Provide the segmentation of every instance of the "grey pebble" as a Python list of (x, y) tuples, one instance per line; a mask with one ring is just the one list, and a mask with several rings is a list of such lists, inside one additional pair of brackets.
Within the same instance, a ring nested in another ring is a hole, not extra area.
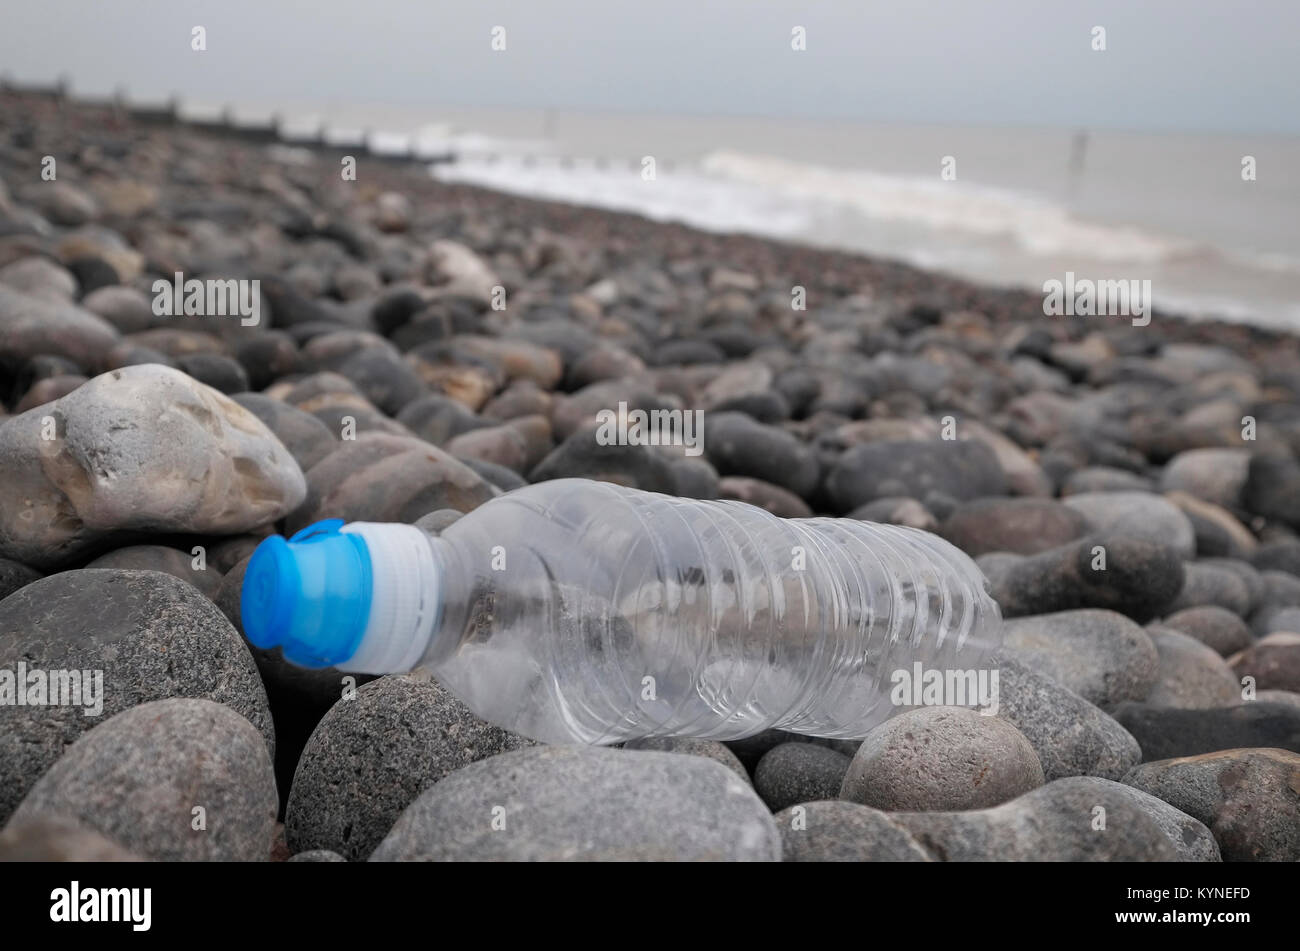
[(1131, 620), (1113, 611), (1086, 609), (1013, 619), (1004, 623), (1003, 653), (1058, 682), (1104, 710), (1124, 700), (1141, 700), (1146, 698), (1156, 680), (1159, 656), (1149, 634)]
[(205, 700), (175, 698), (144, 703), (116, 715), (78, 740), (32, 787), (14, 814), (14, 823), (47, 813), (67, 815), (143, 858), (165, 861), (269, 861), (278, 803), (271, 760), (262, 738), (247, 720), (224, 705)]
[(1010, 722), (962, 707), (922, 707), (905, 711), (873, 729), (864, 739), (843, 780), (839, 798), (886, 810), (955, 810), (983, 808), (1005, 802), (1043, 784), (1045, 775), (1033, 746)]
[(1205, 824), (1216, 838), (1225, 861), (1299, 861), (1300, 852), (1300, 754), (1276, 749), (1238, 749), (1142, 764), (1129, 773), (1123, 782), (1161, 799)]
[(138, 704), (170, 697), (194, 697), (220, 702), (247, 718), (263, 737), (266, 749), (273, 750), (275, 737), (266, 694), (249, 651), (221, 612), (192, 586), (158, 571), (79, 570), (58, 573), (24, 587), (0, 603), (0, 669), (16, 670), (20, 660), (30, 669), (92, 671), (102, 671), (102, 714), (87, 717), (84, 706), (0, 706), (0, 821), (7, 817), (31, 785), (87, 730)]
[(780, 861), (782, 840), (773, 818), (757, 794), (729, 768), (703, 757), (653, 752), (636, 753), (588, 747), (542, 746), (499, 755), (466, 766), (426, 790), (403, 814), (371, 857), (372, 861), (504, 860), (509, 861)]
[(860, 804), (838, 800), (822, 800), (795, 805), (778, 812), (774, 818), (782, 836), (784, 862), (925, 862), (933, 860), (904, 828), (893, 821), (887, 813)]
[(774, 813), (798, 803), (837, 797), (852, 760), (848, 756), (826, 747), (808, 743), (791, 742), (781, 744), (768, 751), (759, 761), (754, 776), (754, 786), (759, 795)]
[(354, 697), (339, 699), (315, 728), (300, 757), (285, 811), (286, 841), (292, 850), (330, 849), (353, 861), (367, 859), (403, 811), (420, 793), (462, 766), (495, 754), (529, 745), (529, 741), (480, 720), (437, 682), (418, 676), (387, 676), (358, 688)]
[(1079, 861), (1219, 861), (1219, 852), (1214, 839), (1202, 823), (1150, 795), (1136, 795), (1132, 788), (1100, 777), (1072, 777), (1055, 780), (1016, 799), (993, 808), (973, 811), (892, 813), (890, 818), (909, 832), (922, 848), (940, 861), (1021, 861), (1044, 862)]

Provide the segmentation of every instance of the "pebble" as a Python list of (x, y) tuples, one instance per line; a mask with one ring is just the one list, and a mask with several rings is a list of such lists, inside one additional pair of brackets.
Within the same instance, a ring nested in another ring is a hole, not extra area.
[(840, 798), (888, 811), (978, 809), (1002, 803), (1043, 784), (1044, 772), (1032, 744), (1009, 721), (961, 707), (924, 707), (904, 711), (871, 731), (864, 739), (843, 780)]
[[(257, 418), (224, 396), (175, 370), (147, 365), (116, 370), (91, 380), (61, 399), (0, 424), (0, 476), (23, 503), (0, 511), (0, 555), (40, 568), (59, 566), (112, 538), (139, 531), (234, 535), (270, 523), (296, 508), (307, 492), (303, 475), (293, 458)], [(42, 439), (42, 428), (53, 425), (55, 439)]]
[(1086, 700), (1106, 710), (1123, 701), (1145, 699), (1156, 681), (1159, 662), (1156, 646), (1148, 633), (1131, 620), (1113, 611), (1085, 609), (1008, 620), (1004, 625), (1003, 653), (1070, 689)]
[(782, 487), (799, 496), (809, 496), (817, 485), (820, 477), (820, 466), (813, 451), (794, 437), (780, 429), (760, 423), (744, 413), (732, 412), (706, 413), (704, 432), (704, 448), (706, 457), (722, 475), (748, 476)]
[(813, 516), (813, 511), (799, 496), (779, 486), (757, 479), (741, 476), (728, 476), (718, 480), (716, 497), (741, 501), (762, 508), (782, 518), (808, 518)]
[(289, 517), (286, 527), (292, 532), (325, 518), (341, 518), (347, 521), (411, 522), (434, 509), (450, 508), (468, 512), (497, 493), (480, 475), (441, 449), (415, 438), (382, 434), (368, 434), (343, 443), (308, 471), (306, 500)]
[(598, 438), (598, 426), (590, 425), (571, 435), (545, 457), (526, 477), (531, 482), (573, 477), (598, 479), (656, 492), (675, 494), (678, 482), (669, 460), (664, 454), (644, 445), (602, 444)]
[(316, 336), (301, 348), (301, 362), (307, 370), (336, 372), (350, 381), (368, 401), (390, 417), (398, 414), (407, 404), (423, 395), (425, 388), (416, 371), (405, 362), (396, 347), (378, 335), (363, 332), (341, 331)]
[(901, 525), (937, 534), (939, 530), (939, 521), (931, 511), (918, 500), (905, 497), (887, 497), (871, 501), (849, 512), (845, 517), (886, 524)]
[(1261, 545), (1252, 558), (1252, 564), (1261, 571), (1281, 571), (1300, 578), (1300, 541), (1292, 538)]
[(520, 474), (509, 468), (490, 462), (469, 457), (457, 457), (457, 460), (476, 473), (482, 478), (493, 488), (501, 492), (505, 492), (528, 485), (528, 481)]
[(1199, 564), (1225, 569), (1234, 573), (1245, 584), (1249, 609), (1252, 612), (1269, 600), (1268, 587), (1262, 574), (1246, 559), (1235, 557), (1203, 557), (1198, 559)]
[(1015, 799), (992, 808), (964, 811), (891, 813), (889, 818), (908, 831), (919, 845), (939, 861), (959, 862), (1016, 861), (1112, 861), (1129, 862), (1190, 861), (1215, 862), (1221, 857), (1214, 838), (1201, 822), (1155, 797), (1101, 777), (1070, 777), (1055, 780)]
[(97, 218), (99, 214), (99, 206), (93, 197), (82, 189), (65, 182), (55, 181), (37, 192), (42, 196), (42, 208), (51, 220), (58, 225), (73, 227), (84, 224)]
[(248, 377), (250, 390), (261, 391), (272, 385), (279, 377), (291, 375), (299, 370), (300, 357), (297, 345), (290, 335), (282, 331), (271, 330), (237, 339), (231, 343), (232, 354), (239, 362)]
[(887, 440), (858, 446), (845, 451), (826, 477), (825, 489), (834, 512), (845, 513), (877, 498), (938, 491), (959, 500), (1006, 494), (1006, 477), (994, 453), (983, 444), (972, 440), (897, 441)]
[(1300, 630), (1300, 607), (1268, 605), (1251, 614), (1250, 622), (1253, 634), (1260, 639), (1276, 633), (1288, 633)]
[(764, 754), (776, 746), (786, 742), (807, 742), (825, 745), (851, 756), (855, 754), (861, 741), (848, 741), (811, 737), (770, 728), (740, 739), (727, 741), (724, 744), (742, 763), (751, 774)]
[(464, 514), (454, 509), (440, 509), (423, 516), (414, 522), (415, 526), (433, 535), (437, 535), (460, 519)]
[(109, 262), (99, 257), (83, 257), (73, 259), (67, 262), (67, 267), (83, 294), (104, 287), (116, 285), (122, 278)]
[(1158, 653), (1158, 670), (1155, 682), (1147, 696), (1130, 699), (1143, 699), (1155, 706), (1189, 709), (1202, 709), (1233, 705), (1241, 701), (1241, 687), (1230, 666), (1217, 652), (1194, 638), (1174, 629), (1152, 626), (1146, 630)]
[(1300, 577), (1284, 571), (1262, 570), (1258, 575), (1262, 584), (1262, 590), (1255, 599), (1257, 607), (1273, 606), (1278, 607), (1300, 606)]
[(1110, 494), (1124, 492), (1149, 493), (1155, 488), (1151, 480), (1127, 470), (1103, 466), (1087, 466), (1071, 472), (1066, 478), (1061, 488), (1062, 497), (1086, 494)]
[(296, 853), (285, 861), (296, 863), (345, 863), (347, 859), (335, 852), (323, 849), (317, 849)]
[(116, 276), (115, 280), (128, 283), (141, 276), (145, 262), (145, 256), (128, 245), (125, 238), (118, 232), (97, 225), (87, 225), (63, 237), (57, 243), (55, 250), (59, 259), (71, 268), (76, 262), (86, 259), (98, 258), (111, 267)]
[(470, 363), (479, 362), (486, 366), (499, 369), (508, 381), (530, 380), (546, 390), (554, 389), (563, 376), (563, 362), (557, 350), (520, 339), (507, 339), (478, 335), (459, 335), (451, 339), (449, 345), (458, 358)]
[(777, 813), (774, 818), (780, 831), (783, 847), (783, 860), (787, 862), (922, 862), (933, 861), (930, 856), (903, 827), (894, 822), (886, 812), (856, 803), (837, 800), (825, 800), (794, 805)]
[(1292, 862), (1300, 860), (1300, 795), (1296, 788), (1300, 781), (1300, 754), (1276, 749), (1236, 749), (1140, 764), (1124, 778), (1124, 783), (1161, 799), (1207, 826), (1216, 838), (1224, 861), (1269, 861)]
[(1209, 605), (1183, 609), (1167, 616), (1160, 622), (1161, 626), (1175, 630), (1194, 638), (1209, 647), (1221, 656), (1227, 657), (1250, 646), (1253, 641), (1249, 628), (1238, 615), (1222, 607)]
[(749, 784), (751, 780), (748, 772), (737, 756), (724, 744), (718, 741), (681, 737), (669, 737), (667, 738), (646, 738), (630, 741), (624, 745), (623, 749), (635, 751), (650, 751), (676, 753), (701, 756), (714, 760), (729, 768)]
[(429, 250), (433, 273), (443, 293), (473, 300), (484, 305), (491, 304), (493, 288), (502, 282), (483, 258), (464, 245), (454, 241), (443, 239), (433, 242)]
[(1300, 692), (1300, 633), (1289, 631), (1277, 631), (1262, 638), (1243, 651), (1229, 658), (1228, 663), (1237, 678), (1252, 677), (1258, 689), (1270, 689)]
[(479, 416), (461, 402), (443, 394), (429, 394), (407, 403), (395, 418), (415, 435), (435, 445), (443, 446), (456, 436), (493, 425), (490, 421)]
[(334, 435), (319, 419), (284, 402), (261, 394), (244, 392), (231, 397), (234, 401), (259, 419), (293, 457), (302, 471), (306, 472), (340, 446)]
[(163, 572), (191, 584), (210, 600), (214, 599), (221, 586), (223, 574), (215, 565), (208, 567), (205, 548), (197, 545), (198, 554), (160, 545), (138, 545), (116, 549), (87, 563), (86, 569), (114, 569)]
[(1016, 617), (1085, 608), (1105, 608), (1144, 621), (1165, 611), (1184, 585), (1184, 568), (1174, 548), (1125, 535), (1095, 535), (1030, 556), (989, 562), (990, 593), (999, 604), (1005, 617)]
[(0, 601), (21, 588), (43, 577), (42, 573), (18, 562), (7, 559), (0, 558)]
[(1248, 476), (1242, 491), (1242, 503), (1247, 510), (1257, 515), (1287, 523), (1294, 528), (1300, 528), (1300, 492), (1295, 491), (1300, 482), (1300, 462), (1286, 450), (1278, 448), (1253, 454), (1250, 460)]
[(371, 857), (371, 861), (780, 861), (782, 837), (769, 811), (752, 788), (727, 767), (700, 756), (650, 752), (629, 755), (624, 751), (566, 746), (541, 746), (498, 755), (466, 766), (425, 790), (403, 813)]
[(142, 858), (160, 861), (268, 861), (277, 812), (277, 795), (270, 756), (255, 727), (227, 706), (207, 700), (173, 698), (140, 704), (115, 715), (76, 741), (30, 790), (14, 814), (15, 824), (45, 814), (67, 815)]
[(423, 791), (461, 767), (496, 754), (530, 745), (529, 741), (480, 720), (437, 682), (413, 676), (387, 676), (367, 684), (336, 702), (314, 730), (298, 762), (285, 813), (286, 840), (294, 852), (327, 848), (352, 861), (365, 860), (384, 838), (407, 806)]
[(1032, 555), (1053, 549), (1079, 538), (1087, 532), (1087, 523), (1083, 516), (1069, 507), (1055, 500), (1035, 498), (978, 499), (964, 504), (944, 521), (940, 534), (972, 557), (990, 552), (1010, 552), (1022, 555)]
[(1251, 593), (1245, 582), (1237, 572), (1221, 566), (1192, 561), (1184, 564), (1184, 583), (1178, 594), (1166, 607), (1167, 612), (1173, 613), (1202, 606), (1217, 606), (1235, 615), (1245, 616), (1251, 613)]
[(1256, 691), (1255, 701), (1262, 703), (1282, 704), (1294, 707), (1300, 707), (1300, 692), (1268, 689)]
[(31, 296), (0, 283), (0, 338), (3, 342), (3, 353), (8, 358), (21, 361), (43, 354), (57, 355), (66, 358), (83, 371), (98, 370), (110, 349), (118, 342), (119, 334), (114, 326), (94, 313), (58, 299)]
[(0, 268), (0, 283), (20, 292), (54, 301), (60, 300), (71, 301), (76, 298), (79, 288), (79, 281), (70, 271), (47, 258), (34, 256), (20, 259)]
[(86, 382), (87, 378), (78, 374), (69, 374), (46, 377), (34, 383), (15, 407), (15, 413), (21, 415), (29, 410), (55, 401), (70, 393)]
[(1075, 494), (1064, 499), (1064, 503), (1083, 515), (1093, 532), (1127, 536), (1170, 547), (1183, 559), (1191, 559), (1195, 553), (1195, 533), (1190, 521), (1177, 507), (1162, 497), (1153, 493), (1122, 491), (1118, 492), (1092, 492)]
[(1227, 509), (1194, 497), (1183, 492), (1174, 491), (1166, 494), (1166, 498), (1183, 512), (1192, 523), (1197, 555), (1203, 557), (1228, 557), (1234, 559), (1249, 559), (1259, 547), (1255, 537), (1235, 515)]
[(1115, 719), (1071, 690), (1045, 675), (1009, 657), (999, 657), (995, 666), (999, 673), (998, 715), (1012, 723), (1028, 740), (1037, 754), (1047, 783), (1067, 776), (1090, 775), (1117, 780), (1141, 760), (1142, 751), (1136, 739)]
[(63, 815), (51, 814), (38, 814), (10, 824), (0, 831), (0, 862), (137, 862), (142, 860), (119, 845), (78, 821)]
[(178, 368), (197, 381), (227, 395), (233, 395), (246, 392), (249, 388), (248, 376), (241, 365), (235, 359), (219, 354), (200, 353), (179, 357), (176, 362)]
[(81, 705), (0, 706), (0, 822), (6, 818), (23, 794), (76, 739), (110, 717), (137, 704), (169, 697), (192, 697), (220, 702), (248, 719), (262, 735), (267, 748), (274, 749), (274, 733), (266, 694), (249, 653), (222, 613), (191, 585), (156, 571), (76, 570), (58, 573), (26, 585), (0, 603), (0, 670), (17, 671), (20, 661), (31, 671), (91, 671), (97, 697), (83, 695)]
[(507, 421), (525, 416), (541, 415), (550, 419), (554, 409), (555, 397), (530, 380), (520, 380), (511, 383), (499, 394), (491, 399), (482, 407), (481, 416), (487, 420)]
[(446, 443), (446, 451), (459, 458), (470, 458), (504, 467), (519, 473), (527, 472), (539, 463), (552, 449), (550, 423), (545, 416), (533, 415), (516, 418), (500, 425), (478, 428), (454, 437)]
[(774, 813), (798, 803), (837, 798), (851, 762), (850, 757), (827, 747), (808, 743), (791, 742), (781, 744), (766, 752), (759, 761), (754, 774), (754, 786), (759, 795)]
[(1115, 709), (1114, 717), (1138, 740), (1145, 761), (1169, 759), (1238, 748), (1278, 748), (1300, 753), (1300, 708), (1259, 699), (1234, 706), (1210, 709), (1182, 709), (1126, 702)]
[(398, 192), (383, 192), (375, 201), (376, 226), (383, 232), (404, 232), (409, 228), (413, 215), (412, 203), (406, 195)]
[(1160, 487), (1163, 492), (1181, 491), (1203, 500), (1230, 509), (1239, 508), (1250, 465), (1250, 451), (1243, 449), (1206, 448), (1183, 451), (1170, 459), (1161, 474)]
[(557, 394), (553, 402), (550, 416), (556, 439), (564, 440), (580, 430), (595, 425), (602, 410), (616, 411), (621, 403), (625, 403), (629, 412), (637, 409), (644, 411), (682, 409), (678, 399), (659, 394), (652, 387), (633, 381), (603, 381), (590, 385), (570, 394)]
[(1055, 494), (1053, 481), (1038, 462), (1014, 441), (995, 429), (972, 419), (965, 419), (962, 424), (960, 438), (981, 442), (991, 449), (1003, 471), (1009, 493), (1014, 495), (1030, 497), (1049, 497)]

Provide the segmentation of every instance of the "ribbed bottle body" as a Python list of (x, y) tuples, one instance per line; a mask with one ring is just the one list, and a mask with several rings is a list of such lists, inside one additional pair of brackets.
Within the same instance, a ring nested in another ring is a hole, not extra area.
[(443, 576), (446, 599), (441, 628), (423, 662), (478, 714), (504, 727), (546, 742), (610, 743), (653, 735), (735, 739), (770, 727), (826, 737), (856, 738), (891, 714), (890, 672), (920, 663), (928, 669), (973, 669), (984, 663), (995, 648), (1001, 621), (974, 562), (937, 536), (905, 528), (841, 519), (788, 520), (739, 502), (680, 499), (587, 480), (557, 480), (508, 493), (464, 516), (433, 542)]

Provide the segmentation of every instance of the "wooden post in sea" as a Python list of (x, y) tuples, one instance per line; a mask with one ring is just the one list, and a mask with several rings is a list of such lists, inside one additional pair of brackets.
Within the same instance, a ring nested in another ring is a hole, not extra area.
[(1080, 129), (1075, 132), (1071, 140), (1070, 153), (1067, 174), (1067, 194), (1070, 201), (1074, 201), (1082, 184), (1089, 137), (1086, 129)]

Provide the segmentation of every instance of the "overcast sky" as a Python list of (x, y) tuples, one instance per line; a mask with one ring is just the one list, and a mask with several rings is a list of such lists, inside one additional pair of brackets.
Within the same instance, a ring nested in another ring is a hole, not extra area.
[[(352, 102), (825, 118), (1300, 133), (1300, 0), (677, 0), (8, 0), (0, 17), (0, 68), (17, 80), (44, 81), (66, 72), (77, 90), (105, 92), (124, 84), (136, 98), (159, 98), (171, 93), (211, 102)], [(191, 51), (191, 27), (206, 27), (207, 52)], [(1107, 51), (1091, 51), (1091, 29), (1105, 26)], [(791, 51), (791, 28), (806, 28), (807, 50)], [(491, 29), (505, 27), (506, 51), (491, 50)]]

